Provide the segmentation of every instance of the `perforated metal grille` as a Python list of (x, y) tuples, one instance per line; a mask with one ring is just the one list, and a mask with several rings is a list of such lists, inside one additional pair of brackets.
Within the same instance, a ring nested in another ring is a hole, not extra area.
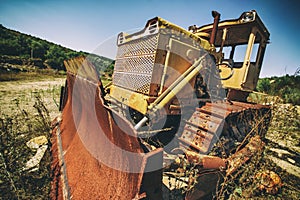
[(157, 48), (158, 40), (158, 34), (152, 35), (143, 37), (139, 39), (133, 40), (119, 46), (116, 60), (114, 73), (113, 84), (131, 90), (145, 94), (149, 94), (152, 75), (153, 69), (155, 62), (155, 57)]
[(149, 92), (151, 80), (151, 75), (145, 74), (126, 73), (124, 72), (115, 72), (114, 75), (114, 84), (119, 86), (139, 92), (144, 94), (148, 94)]
[(148, 73), (148, 74), (152, 73), (154, 61), (155, 61), (155, 55), (142, 55), (144, 56), (140, 56), (128, 57), (116, 60), (117, 71), (133, 72), (138, 73)]
[(122, 58), (122, 57), (138, 55), (147, 54), (152, 54), (156, 52), (158, 38), (158, 34), (154, 34), (156, 35), (152, 35), (144, 37), (143, 37), (140, 39), (134, 40), (127, 43), (123, 45), (119, 46), (117, 54), (117, 58)]

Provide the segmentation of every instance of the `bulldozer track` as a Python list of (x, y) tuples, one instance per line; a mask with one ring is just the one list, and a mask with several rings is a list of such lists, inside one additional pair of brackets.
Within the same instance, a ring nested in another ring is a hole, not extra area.
[(250, 133), (253, 135), (258, 134), (262, 136), (267, 132), (267, 126), (271, 117), (270, 108), (264, 105), (256, 105), (249, 103), (244, 103), (232, 101), (225, 101), (223, 102), (212, 103), (208, 102), (202, 107), (196, 109), (189, 119), (185, 120), (185, 125), (183, 129), (183, 132), (179, 139), (184, 145), (188, 145), (192, 149), (203, 154), (207, 154), (212, 150), (211, 154), (216, 154), (217, 156), (228, 157), (233, 145), (235, 150), (243, 141), (246, 136)]

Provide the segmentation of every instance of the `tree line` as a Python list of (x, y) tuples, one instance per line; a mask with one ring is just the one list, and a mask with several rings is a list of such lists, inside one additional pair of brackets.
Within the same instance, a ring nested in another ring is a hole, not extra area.
[(300, 77), (299, 73), (294, 75), (287, 75), (280, 77), (263, 78), (259, 79), (257, 86), (257, 91), (262, 92), (270, 95), (277, 96), (281, 97), (284, 101), (286, 103), (290, 103), (298, 105), (300, 105)]
[[(35, 62), (40, 61), (45, 68), (50, 68), (60, 70), (65, 70), (63, 63), (63, 61), (72, 58), (80, 56), (88, 56), (89, 54), (81, 51), (79, 52), (73, 50), (53, 43), (39, 38), (6, 28), (0, 24), (0, 55), (6, 59), (4, 60), (13, 60), (9, 58), (14, 58), (16, 57), (25, 60), (34, 60)], [(109, 65), (113, 62), (110, 59), (95, 55), (93, 57), (99, 64), (104, 65), (104, 64)], [(105, 68), (103, 67), (97, 67), (100, 68)]]

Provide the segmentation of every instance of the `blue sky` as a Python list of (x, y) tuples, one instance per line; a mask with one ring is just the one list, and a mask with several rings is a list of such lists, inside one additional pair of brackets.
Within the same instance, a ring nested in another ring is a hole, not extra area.
[(238, 18), (242, 12), (255, 9), (259, 14), (271, 34), (270, 41), (265, 57), (261, 77), (279, 76), (287, 74), (293, 74), (300, 65), (300, 55), (299, 51), (300, 39), (299, 18), (298, 10), (300, 7), (300, 1), (294, 0), (285, 1), (275, 0), (174, 0), (138, 0), (116, 1), (112, 0), (108, 1), (70, 0), (0, 0), (0, 22), (3, 26), (57, 43), (72, 49), (93, 52), (104, 41), (111, 37), (110, 41), (114, 41), (113, 37), (120, 32), (143, 27), (148, 19), (159, 16), (184, 28), (195, 24), (200, 26), (212, 22), (211, 11), (216, 10), (221, 13), (221, 20), (228, 19)]

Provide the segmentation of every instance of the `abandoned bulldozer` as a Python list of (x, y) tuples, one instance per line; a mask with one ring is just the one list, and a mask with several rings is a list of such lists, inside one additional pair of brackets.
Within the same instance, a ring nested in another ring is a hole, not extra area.
[(194, 25), (187, 30), (158, 17), (149, 20), (143, 29), (132, 34), (120, 33), (116, 41), (117, 49), (112, 82), (103, 87), (100, 72), (96, 70), (95, 63), (88, 58), (81, 57), (65, 61), (67, 72), (66, 86), (62, 88), (61, 103), (62, 116), (53, 121), (52, 148), (53, 163), (52, 161), (53, 176), (51, 198), (56, 199), (209, 199), (214, 198), (223, 177), (234, 173), (254, 155), (260, 153), (264, 144), (263, 139), (268, 127), (271, 113), (268, 106), (247, 102), (247, 97), (256, 87), (270, 34), (255, 11), (244, 12), (238, 19), (220, 21), (220, 13), (213, 11), (214, 23), (199, 27)]

